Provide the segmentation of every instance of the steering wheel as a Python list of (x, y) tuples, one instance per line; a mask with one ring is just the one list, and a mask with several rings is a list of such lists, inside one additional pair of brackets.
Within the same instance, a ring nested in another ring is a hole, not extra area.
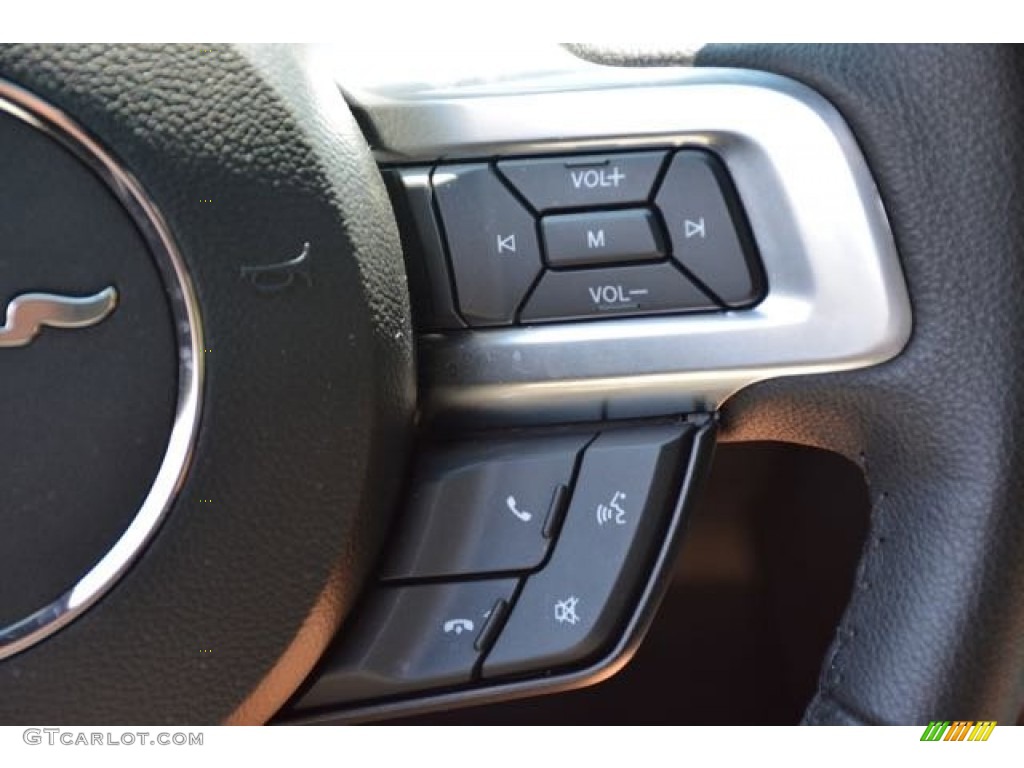
[[(16, 46), (0, 48), (0, 144), (3, 150), (0, 367), (4, 538), (0, 539), (0, 721), (264, 723), (290, 702), (289, 717), (330, 722), (519, 696), (598, 681), (626, 662), (654, 611), (715, 440), (784, 440), (839, 451), (863, 468), (872, 496), (872, 530), (805, 723), (920, 723), (937, 719), (1014, 721), (1024, 698), (1020, 451), (1015, 440), (1022, 390), (1016, 328), (1024, 215), (1014, 193), (1024, 172), (1017, 50), (997, 47), (707, 46), (687, 68), (671, 57), (584, 51), (616, 69), (576, 60), (558, 73), (401, 89), (342, 76), (323, 48), (187, 46)], [(535, 601), (554, 632), (582, 632), (566, 645), (521, 649)], [(687, 261), (727, 221), (735, 268)], [(571, 237), (599, 251), (614, 232), (658, 233), (643, 249), (596, 257)], [(503, 535), (493, 540), (473, 507), (439, 513), (495, 492)], [(553, 575), (612, 565), (568, 592), (540, 586)], [(622, 536), (616, 556), (588, 563), (583, 556)], [(560, 199), (551, 186), (556, 170), (580, 195)], [(593, 490), (618, 471), (635, 486)], [(601, 611), (588, 618), (593, 584), (604, 590)], [(700, 182), (717, 191), (689, 213)], [(480, 271), (492, 247), (499, 277)], [(526, 478), (514, 494), (493, 478)], [(430, 661), (430, 682), (409, 670)]]

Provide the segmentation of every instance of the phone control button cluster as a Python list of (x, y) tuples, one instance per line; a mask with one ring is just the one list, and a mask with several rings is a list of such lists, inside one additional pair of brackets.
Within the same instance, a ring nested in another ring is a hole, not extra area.
[(313, 683), (295, 704), (298, 709), (380, 700), (413, 693), (458, 689), (484, 682), (547, 673), (595, 660), (619, 638), (640, 590), (648, 579), (671, 514), (675, 511), (696, 429), (690, 422), (549, 432), (493, 439), (482, 437), (437, 446), (425, 453), (414, 473), (411, 501), (385, 554), (379, 580), (325, 660)]

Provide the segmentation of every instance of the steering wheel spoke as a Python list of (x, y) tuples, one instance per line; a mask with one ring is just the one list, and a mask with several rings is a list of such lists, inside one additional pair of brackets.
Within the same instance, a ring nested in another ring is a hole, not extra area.
[(565, 51), (491, 78), (401, 77), (319, 47), (0, 46), (0, 135), (7, 192), (0, 193), (0, 370), (5, 536), (0, 542), (0, 721), (265, 722), (277, 713), (294, 723), (355, 721), (566, 690), (604, 680), (629, 660), (655, 613), (716, 440), (779, 440), (826, 447), (858, 462), (872, 492), (871, 534), (806, 723), (889, 723), (1016, 718), (1024, 683), (1019, 441), (1022, 239), (1019, 53), (1002, 47), (707, 46), (692, 67), (599, 67)]

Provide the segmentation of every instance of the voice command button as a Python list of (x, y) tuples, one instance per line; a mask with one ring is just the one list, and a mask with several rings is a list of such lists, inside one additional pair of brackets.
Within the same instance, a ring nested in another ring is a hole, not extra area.
[(484, 678), (546, 670), (587, 660), (608, 646), (622, 627), (639, 588), (648, 575), (656, 543), (677, 496), (692, 435), (691, 427), (674, 425), (605, 432), (585, 451), (580, 473), (566, 519), (551, 559), (540, 572), (529, 576), (506, 625), (483, 665)]

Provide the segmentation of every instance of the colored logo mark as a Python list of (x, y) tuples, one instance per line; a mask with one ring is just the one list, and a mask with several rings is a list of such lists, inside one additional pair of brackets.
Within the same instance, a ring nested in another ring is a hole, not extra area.
[(987, 741), (996, 725), (997, 721), (930, 721), (921, 737), (920, 741)]

